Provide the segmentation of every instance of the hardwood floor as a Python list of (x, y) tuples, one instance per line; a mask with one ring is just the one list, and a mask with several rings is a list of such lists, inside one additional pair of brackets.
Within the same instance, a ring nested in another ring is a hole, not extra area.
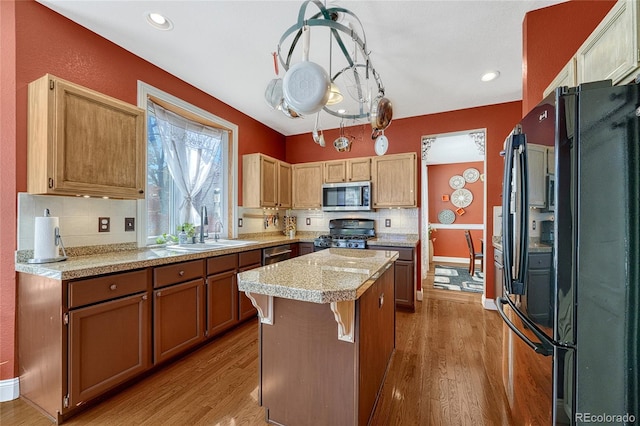
[[(451, 294), (456, 292), (432, 289), (428, 280), (423, 283), (426, 298), (417, 304), (416, 313), (398, 311), (396, 348), (371, 425), (512, 425), (501, 377), (502, 325), (498, 313), (482, 309), (479, 294)], [(66, 425), (265, 425), (264, 409), (257, 402), (258, 389), (257, 322), (252, 320), (197, 351), (67, 421)], [(51, 422), (23, 400), (0, 403), (0, 425), (51, 425)]]

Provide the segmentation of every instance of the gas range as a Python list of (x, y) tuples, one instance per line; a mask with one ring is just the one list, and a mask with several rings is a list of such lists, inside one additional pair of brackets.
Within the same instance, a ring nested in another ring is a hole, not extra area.
[(329, 225), (330, 233), (325, 235), (320, 236), (314, 240), (314, 246), (316, 250), (327, 248), (340, 248), (363, 249), (367, 248), (367, 240), (375, 237), (375, 222), (370, 219), (331, 219)]

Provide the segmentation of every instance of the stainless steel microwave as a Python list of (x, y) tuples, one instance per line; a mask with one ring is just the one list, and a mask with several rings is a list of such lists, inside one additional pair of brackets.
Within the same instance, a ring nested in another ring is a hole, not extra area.
[(333, 183), (322, 185), (322, 194), (323, 204), (322, 209), (325, 211), (366, 211), (371, 210), (371, 181), (363, 181), (361, 182)]

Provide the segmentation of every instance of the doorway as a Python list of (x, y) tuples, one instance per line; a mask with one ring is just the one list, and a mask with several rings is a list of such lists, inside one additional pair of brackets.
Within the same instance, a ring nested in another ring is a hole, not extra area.
[[(444, 264), (465, 269), (469, 267), (469, 253), (464, 231), (470, 229), (476, 252), (485, 251), (482, 243), (486, 240), (486, 182), (484, 178), (486, 167), (485, 142), (486, 129), (474, 129), (448, 133), (423, 136), (421, 140), (421, 228), (420, 235), (422, 250), (421, 267), (424, 286), (432, 286), (431, 281), (434, 275), (434, 264)], [(472, 285), (473, 290), (461, 288), (462, 291), (473, 291), (485, 293), (484, 285)], [(474, 270), (479, 271), (481, 266), (478, 261)]]

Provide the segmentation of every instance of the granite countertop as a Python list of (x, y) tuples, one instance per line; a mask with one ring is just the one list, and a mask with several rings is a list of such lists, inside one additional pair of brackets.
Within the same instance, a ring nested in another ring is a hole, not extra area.
[[(248, 235), (241, 238), (252, 242), (244, 245), (221, 248), (215, 248), (205, 251), (179, 251), (169, 250), (164, 246), (152, 246), (140, 249), (134, 248), (115, 251), (107, 251), (96, 249), (93, 253), (90, 249), (81, 255), (70, 255), (66, 261), (42, 264), (28, 264), (29, 252), (25, 253), (18, 252), (15, 267), (15, 271), (60, 280), (66, 280), (90, 277), (110, 273), (119, 272), (192, 260), (203, 259), (216, 256), (276, 246), (276, 245), (303, 242), (312, 242), (319, 234), (311, 232), (299, 232), (296, 237), (292, 239), (281, 235)], [(373, 240), (371, 245), (400, 246), (415, 246), (416, 242), (409, 236), (399, 237), (392, 237)]]
[(391, 234), (379, 233), (376, 238), (367, 240), (367, 245), (372, 246), (377, 246), (375, 245), (384, 246), (409, 247), (415, 248), (419, 243), (419, 236), (416, 234)]
[(243, 272), (238, 275), (238, 289), (241, 291), (314, 303), (325, 303), (357, 300), (389, 265), (398, 258), (398, 251), (343, 249), (331, 248), (295, 258)]
[[(540, 243), (538, 239), (532, 238), (529, 240), (528, 251), (530, 253), (542, 253), (551, 252), (553, 247), (551, 245)], [(492, 245), (499, 250), (503, 251), (502, 241), (500, 236), (492, 236)]]

